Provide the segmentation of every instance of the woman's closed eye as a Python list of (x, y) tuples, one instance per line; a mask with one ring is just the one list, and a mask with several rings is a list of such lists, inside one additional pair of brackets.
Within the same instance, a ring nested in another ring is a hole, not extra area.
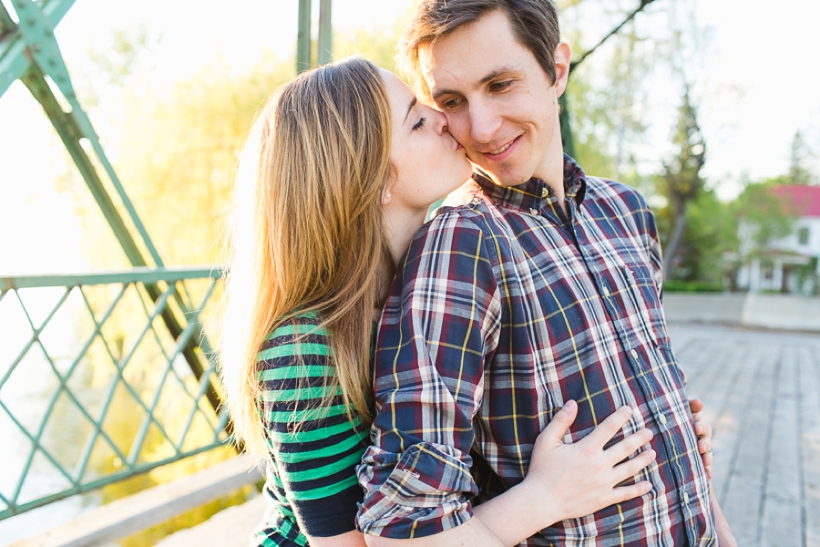
[(415, 131), (421, 128), (422, 128), (425, 123), (426, 119), (427, 118), (423, 117), (421, 119), (412, 126), (412, 130)]

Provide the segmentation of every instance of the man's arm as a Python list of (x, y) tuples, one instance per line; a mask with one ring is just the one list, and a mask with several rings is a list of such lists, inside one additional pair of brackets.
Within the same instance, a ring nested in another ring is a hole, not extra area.
[(366, 495), (357, 519), (360, 529), (367, 534), (398, 539), (420, 539), (435, 535), (437, 546), (447, 538), (466, 534), (474, 545), (473, 537), (486, 531), (477, 521), (464, 528), (473, 515), (469, 500), (478, 492), (469, 470), (472, 462), (469, 452), (474, 442), (473, 419), (483, 396), (484, 367), (495, 347), (500, 317), (500, 303), (494, 268), (495, 256), (477, 225), (452, 209), (441, 214), (416, 237), (399, 271), (383, 313), (375, 362), (374, 379), (377, 412), (371, 432), (372, 446), (366, 451), (358, 474)]

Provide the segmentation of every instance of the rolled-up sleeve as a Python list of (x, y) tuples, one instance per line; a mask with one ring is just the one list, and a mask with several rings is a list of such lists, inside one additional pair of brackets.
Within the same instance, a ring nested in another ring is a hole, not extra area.
[(377, 412), (371, 434), (374, 445), (367, 449), (357, 475), (366, 495), (357, 517), (362, 532), (394, 538), (425, 537), (457, 526), (472, 518), (470, 500), (478, 491), (469, 471), (472, 463), (469, 453), (474, 441), (473, 419), (482, 401), (485, 364), (489, 362), (495, 349), (501, 320), (495, 249), (480, 228), (481, 217), (472, 220), (462, 207), (445, 211), (418, 233), (399, 270), (381, 318), (375, 362), (374, 378)]

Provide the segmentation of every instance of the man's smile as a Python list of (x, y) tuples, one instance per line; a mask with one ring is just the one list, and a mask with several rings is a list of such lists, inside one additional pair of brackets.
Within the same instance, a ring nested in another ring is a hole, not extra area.
[(482, 151), (480, 152), (487, 158), (495, 161), (499, 161), (504, 159), (510, 155), (520, 140), (521, 136), (520, 134), (518, 137), (497, 148), (486, 152)]

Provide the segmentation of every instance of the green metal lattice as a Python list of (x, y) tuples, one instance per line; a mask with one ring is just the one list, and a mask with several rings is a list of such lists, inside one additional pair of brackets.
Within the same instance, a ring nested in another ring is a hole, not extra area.
[[(227, 439), (227, 412), (214, 410), (208, 395), (220, 390), (212, 356), (201, 349), (208, 346), (200, 318), (214, 303), (221, 274), (219, 270), (185, 268), (181, 269), (137, 269), (126, 272), (68, 276), (0, 278), (0, 320), (22, 315), (30, 330), (28, 337), (6, 340), (3, 344), (10, 361), (0, 363), (0, 432), (19, 457), (7, 457), (0, 492), (0, 519), (142, 473), (168, 463), (223, 445)], [(61, 339), (60, 330), (67, 324), (87, 327), (77, 334), (78, 350), (63, 356), (66, 348), (55, 348)], [(181, 354), (192, 341), (199, 341), (197, 353), (208, 364), (198, 376), (191, 371)], [(170, 309), (186, 320), (186, 325), (177, 339), (170, 337), (160, 316)], [(60, 450), (59, 436), (66, 430), (82, 433), (81, 439), (70, 439), (80, 450)], [(44, 489), (35, 476), (49, 475), (56, 488)], [(160, 297), (153, 302), (147, 287), (159, 289)], [(33, 398), (40, 408), (34, 415), (27, 411)], [(174, 297), (183, 300), (191, 311), (183, 312)], [(180, 287), (185, 279), (190, 295)], [(9, 352), (16, 341), (20, 351)]]

